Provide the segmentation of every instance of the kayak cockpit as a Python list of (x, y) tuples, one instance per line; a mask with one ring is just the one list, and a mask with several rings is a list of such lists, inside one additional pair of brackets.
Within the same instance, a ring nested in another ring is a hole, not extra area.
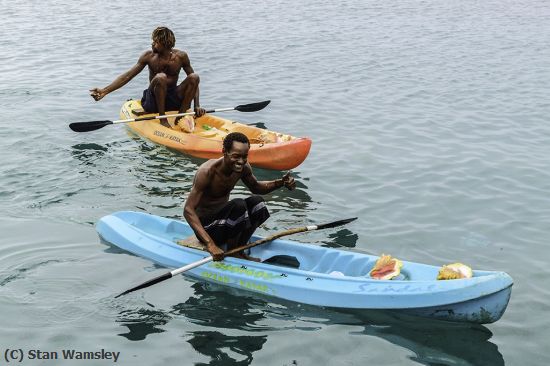
[[(363, 279), (370, 278), (369, 274), (379, 257), (359, 252), (345, 251), (308, 244), (295, 245), (297, 243), (285, 240), (277, 240), (276, 242), (257, 247), (251, 249), (250, 255), (259, 258), (265, 263), (270, 263), (275, 265), (288, 266), (288, 263), (294, 263), (291, 267), (303, 271), (311, 272), (336, 276), (354, 277)], [(394, 281), (404, 280), (411, 281), (432, 281), (436, 279), (438, 272), (438, 267), (424, 264), (409, 262), (404, 262), (404, 266), (401, 270), (401, 274), (394, 279)], [(473, 276), (482, 275), (482, 271), (476, 271)], [(292, 258), (275, 258), (282, 256), (289, 256), (290, 252)], [(279, 265), (278, 261), (284, 263)]]
[[(303, 271), (334, 276), (351, 277), (364, 279), (370, 278), (369, 274), (379, 257), (373, 255), (357, 252), (333, 249), (311, 244), (298, 244), (294, 241), (279, 239), (273, 242), (251, 248), (249, 254), (254, 257), (260, 258), (263, 263)], [(171, 243), (175, 243), (179, 240), (194, 235), (192, 229), (184, 222), (173, 220), (147, 220), (146, 216), (129, 213), (127, 218), (121, 217), (137, 229), (151, 236), (164, 238)], [(436, 280), (439, 268), (435, 266), (411, 262), (404, 262), (401, 272), (394, 280), (421, 281), (431, 281)], [(484, 276), (486, 271), (474, 271), (474, 277)], [(253, 236), (251, 241), (259, 240), (260, 237)], [(124, 212), (118, 215), (124, 216)]]

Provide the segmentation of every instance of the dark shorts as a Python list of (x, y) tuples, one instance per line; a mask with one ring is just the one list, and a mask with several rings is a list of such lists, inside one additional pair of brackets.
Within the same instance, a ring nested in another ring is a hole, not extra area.
[[(183, 100), (179, 98), (177, 94), (177, 87), (169, 87), (167, 91), (165, 102), (165, 111), (178, 111), (180, 108)], [(154, 113), (158, 112), (158, 110), (154, 93), (150, 88), (143, 90), (143, 95), (141, 101), (142, 108), (147, 112)]]
[(206, 231), (220, 248), (227, 250), (231, 248), (226, 245), (228, 240), (233, 239), (237, 239), (233, 246), (245, 245), (249, 240), (256, 228), (258, 227), (270, 217), (269, 213), (262, 197), (254, 195), (245, 199), (238, 198), (230, 201), (216, 214), (200, 219), (202, 224)]

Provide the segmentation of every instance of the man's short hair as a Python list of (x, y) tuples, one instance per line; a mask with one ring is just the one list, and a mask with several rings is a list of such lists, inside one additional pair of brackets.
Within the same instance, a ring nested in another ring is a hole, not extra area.
[(162, 44), (165, 48), (172, 49), (175, 45), (175, 38), (174, 34), (169, 28), (165, 27), (158, 27), (153, 31), (152, 35), (152, 39), (153, 41), (157, 41)]
[(233, 146), (234, 141), (248, 144), (250, 147), (250, 143), (249, 140), (245, 134), (238, 132), (232, 132), (232, 133), (227, 134), (223, 141), (223, 149), (225, 152), (229, 152)]

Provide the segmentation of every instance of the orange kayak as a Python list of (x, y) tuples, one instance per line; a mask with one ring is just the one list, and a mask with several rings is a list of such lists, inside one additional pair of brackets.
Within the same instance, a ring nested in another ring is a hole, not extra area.
[[(195, 130), (191, 133), (184, 132), (178, 129), (174, 129), (161, 125), (159, 120), (150, 120), (127, 123), (128, 127), (135, 133), (156, 143), (192, 156), (205, 159), (217, 158), (222, 156), (222, 145), (223, 139), (229, 132), (240, 132), (246, 135), (251, 143), (248, 160), (251, 165), (256, 167), (277, 170), (286, 170), (295, 168), (303, 162), (309, 153), (312, 141), (306, 137), (301, 138), (255, 127), (222, 118), (210, 114), (206, 114), (199, 118), (195, 119)], [(130, 100), (123, 104), (120, 113), (122, 119), (136, 118), (155, 115), (144, 113), (139, 100)], [(169, 119), (169, 123), (173, 126), (173, 120)], [(173, 115), (175, 112), (166, 112)]]

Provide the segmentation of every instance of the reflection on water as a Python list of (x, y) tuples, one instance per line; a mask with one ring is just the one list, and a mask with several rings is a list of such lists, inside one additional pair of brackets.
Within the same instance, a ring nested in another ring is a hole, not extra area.
[(195, 290), (195, 296), (191, 297), (184, 302), (173, 306), (170, 312), (172, 314), (185, 316), (191, 322), (200, 325), (216, 328), (226, 328), (253, 331), (257, 329), (256, 324), (266, 317), (262, 312), (254, 309), (263, 305), (263, 300), (253, 298), (233, 295), (229, 296), (222, 289), (218, 289), (218, 286), (205, 283), (196, 283), (192, 286)]
[(330, 247), (341, 248), (341, 247), (354, 248), (356, 245), (358, 238), (357, 234), (349, 230), (344, 228), (337, 231), (338, 232), (328, 234), (328, 238), (331, 240), (322, 241), (324, 242), (326, 247)]
[(105, 146), (94, 143), (80, 143), (72, 146), (71, 152), (72, 156), (86, 165), (93, 165), (93, 161), (100, 159), (108, 152), (109, 148)]
[(485, 326), (454, 323), (419, 318), (388, 311), (369, 311), (332, 309), (300, 304), (248, 293), (214, 284), (194, 283), (194, 296), (166, 311), (147, 309), (128, 310), (120, 312), (118, 321), (130, 330), (120, 335), (130, 340), (144, 340), (148, 335), (163, 332), (162, 327), (175, 318), (182, 318), (198, 326), (197, 330), (186, 332), (186, 341), (199, 353), (211, 358), (211, 365), (222, 365), (229, 364), (248, 365), (252, 363), (254, 353), (262, 349), (267, 340), (266, 333), (293, 330), (317, 332), (335, 325), (349, 325), (351, 330), (348, 334), (355, 337), (364, 335), (377, 337), (415, 353), (409, 359), (424, 365), (455, 365), (462, 364), (485, 365), (504, 365), (504, 360), (496, 345), (490, 342), (492, 334)]
[(225, 365), (229, 364), (248, 365), (252, 362), (254, 352), (259, 351), (267, 340), (267, 335), (231, 335), (222, 333), (219, 329), (231, 329), (252, 332), (256, 330), (256, 324), (265, 318), (264, 313), (255, 309), (264, 305), (263, 300), (240, 296), (230, 295), (222, 291), (208, 290), (206, 284), (196, 283), (192, 286), (195, 290), (195, 295), (187, 299), (184, 303), (176, 304), (168, 311), (157, 310), (152, 308), (138, 308), (119, 312), (117, 322), (128, 328), (128, 332), (118, 334), (132, 341), (140, 341), (153, 334), (164, 332), (163, 328), (173, 317), (183, 317), (195, 324), (216, 329), (212, 331), (207, 330), (189, 331), (186, 339), (198, 353), (212, 358), (210, 365)]
[(108, 151), (108, 148), (98, 144), (94, 143), (79, 143), (81, 144), (76, 144), (71, 147), (76, 151), (86, 151), (91, 150), (102, 151), (104, 152)]
[(416, 354), (410, 359), (424, 365), (457, 365), (461, 364), (482, 365), (504, 365), (504, 360), (496, 345), (489, 341), (493, 333), (487, 328), (481, 325), (473, 325), (422, 319), (396, 313), (379, 311), (381, 312), (357, 312), (353, 314), (365, 324), (364, 330), (358, 333), (379, 337), (401, 347), (407, 348)]
[(122, 325), (128, 328), (128, 332), (117, 334), (133, 341), (140, 341), (145, 339), (150, 334), (161, 333), (165, 331), (159, 327), (166, 324), (172, 318), (167, 314), (160, 310), (141, 308), (124, 310), (119, 313), (119, 319), (116, 321), (123, 324)]
[[(173, 306), (170, 314), (176, 316), (183, 316), (192, 323), (205, 327), (210, 327), (216, 329), (215, 331), (206, 331), (202, 330), (187, 332), (191, 337), (187, 340), (199, 354), (211, 357), (210, 365), (250, 365), (253, 359), (253, 353), (261, 350), (267, 339), (266, 331), (278, 331), (288, 328), (268, 326), (264, 325), (270, 313), (269, 304), (266, 300), (260, 297), (252, 297), (237, 290), (231, 289), (208, 283), (197, 283), (193, 285), (195, 294), (183, 303)], [(226, 329), (242, 331), (242, 335), (235, 335), (233, 331), (223, 333), (219, 329)], [(289, 328), (296, 329), (293, 324)]]
[[(267, 335), (259, 336), (229, 336), (217, 331), (198, 331), (193, 333), (193, 337), (188, 341), (196, 351), (203, 355), (212, 357), (210, 363), (197, 363), (194, 365), (250, 365), (253, 359), (253, 353), (261, 349), (264, 344), (267, 340)], [(244, 359), (236, 360), (237, 357), (241, 358), (244, 355)]]

